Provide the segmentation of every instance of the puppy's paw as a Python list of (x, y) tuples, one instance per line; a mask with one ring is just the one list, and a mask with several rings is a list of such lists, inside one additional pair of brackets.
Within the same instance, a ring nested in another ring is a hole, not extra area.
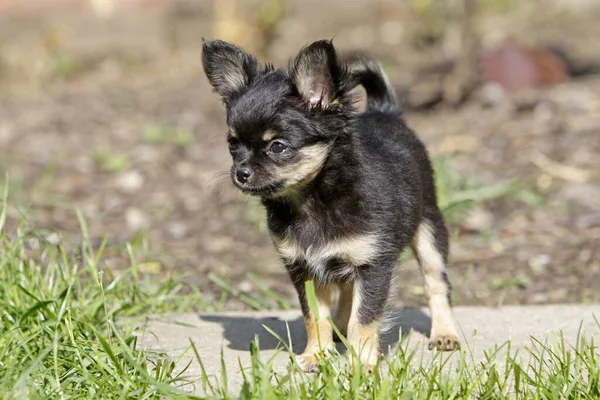
[(318, 371), (318, 364), (317, 355), (312, 353), (302, 353), (304, 354), (296, 355), (296, 359), (300, 367), (304, 372), (309, 373), (314, 373)]
[(429, 351), (434, 349), (442, 351), (451, 351), (460, 349), (460, 344), (458, 339), (456, 335), (452, 334), (447, 334), (443, 335), (432, 335), (430, 339), (429, 346)]
[(358, 363), (359, 358), (360, 360), (360, 364), (367, 369), (370, 374), (375, 368), (380, 357), (381, 353), (378, 349), (364, 347), (360, 350), (358, 355), (354, 354), (350, 354), (352, 366), (355, 367)]
[[(364, 367), (365, 367), (368, 373), (372, 373), (376, 366), (379, 353), (373, 355), (360, 354), (360, 364)], [(358, 358), (353, 356), (351, 358), (352, 367), (355, 368), (358, 363)]]

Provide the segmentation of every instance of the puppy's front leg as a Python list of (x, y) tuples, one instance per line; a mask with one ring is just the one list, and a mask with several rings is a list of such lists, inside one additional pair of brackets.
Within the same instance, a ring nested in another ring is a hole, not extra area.
[(339, 285), (340, 289), (340, 295), (339, 299), (336, 313), (333, 321), (335, 325), (343, 336), (348, 336), (348, 326), (350, 319), (352, 308), (353, 299), (354, 291), (354, 287), (353, 283), (345, 283)]
[(308, 278), (304, 276), (292, 276), (298, 294), (305, 322), (307, 337), (307, 343), (304, 352), (296, 357), (303, 371), (308, 372), (315, 372), (318, 366), (317, 356), (321, 350), (329, 349), (333, 347), (333, 330), (329, 320), (331, 314), (333, 289), (331, 285), (325, 285), (314, 281), (315, 293), (319, 317), (318, 321), (310, 309), (306, 297), (305, 284)]
[(353, 299), (348, 330), (349, 342), (360, 359), (362, 364), (371, 370), (375, 367), (380, 353), (379, 344), (381, 326), (389, 296), (393, 265), (368, 265), (360, 267), (359, 277), (355, 282), (353, 288)]

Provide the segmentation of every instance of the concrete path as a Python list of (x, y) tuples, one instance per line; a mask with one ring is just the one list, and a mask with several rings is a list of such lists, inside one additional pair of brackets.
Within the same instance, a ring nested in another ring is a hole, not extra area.
[[(172, 314), (149, 319), (147, 323), (147, 328), (141, 338), (142, 345), (150, 349), (164, 351), (175, 360), (189, 347), (190, 340), (195, 343), (207, 374), (219, 379), (221, 375), (221, 351), (223, 351), (230, 393), (235, 395), (239, 392), (242, 382), (239, 363), (245, 368), (250, 365), (249, 343), (256, 337), (260, 340), (261, 360), (266, 361), (276, 354), (278, 349), (283, 349), (279, 341), (262, 326), (267, 326), (281, 337), (287, 340), (287, 324), (290, 330), (294, 352), (301, 352), (306, 342), (303, 320), (297, 311), (282, 312), (260, 312), (205, 314)], [(581, 325), (586, 335), (600, 338), (600, 329), (594, 319), (594, 315), (600, 320), (600, 305), (590, 306), (559, 306), (514, 307), (492, 308), (459, 307), (454, 310), (461, 334), (462, 347), (471, 349), (475, 361), (483, 359), (483, 351), (511, 340), (513, 348), (532, 345), (529, 337), (533, 336), (542, 341), (552, 336), (551, 332), (562, 331), (566, 341), (574, 344)], [(417, 308), (401, 308), (393, 311), (393, 328), (382, 338), (383, 348), (392, 349), (399, 339), (399, 332), (410, 333), (410, 345), (415, 346), (427, 358), (432, 354), (426, 348), (430, 325), (430, 320), (425, 311)], [(194, 359), (185, 374), (197, 383), (182, 389), (203, 395), (199, 379), (201, 374), (199, 365)], [(289, 354), (284, 350), (275, 356), (274, 367), (275, 371), (284, 372), (289, 362)], [(193, 356), (187, 353), (179, 365), (184, 366)]]

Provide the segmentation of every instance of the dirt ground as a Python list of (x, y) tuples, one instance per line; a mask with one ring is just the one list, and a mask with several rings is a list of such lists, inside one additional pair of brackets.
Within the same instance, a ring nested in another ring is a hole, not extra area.
[[(92, 241), (97, 244), (106, 236), (111, 244), (104, 262), (115, 269), (128, 265), (122, 245), (131, 240), (144, 273), (158, 276), (183, 272), (209, 294), (221, 290), (209, 277), (209, 272), (227, 279), (233, 287), (246, 292), (257, 289), (247, 274), (255, 272), (266, 285), (295, 302), (294, 292), (269, 240), (258, 203), (235, 192), (228, 180), (229, 157), (225, 140), (224, 111), (203, 76), (200, 65), (200, 37), (214, 34), (210, 1), (193, 3), (196, 11), (166, 19), (163, 2), (143, 10), (119, 12), (103, 21), (83, 11), (4, 12), (0, 17), (0, 173), (10, 175), (11, 224), (25, 213), (33, 226), (46, 229), (45, 239), (72, 242), (82, 240), (75, 210), (79, 207), (86, 219)], [(423, 112), (405, 112), (406, 119), (427, 145), (435, 160), (446, 160), (442, 176), (451, 181), (454, 189), (475, 188), (475, 203), (449, 221), (453, 233), (449, 271), (457, 305), (535, 304), (600, 301), (600, 76), (588, 76), (485, 105), (479, 92), (458, 109), (443, 105)], [(394, 84), (408, 82), (421, 61), (431, 59), (424, 50), (406, 45), (393, 23), (382, 23), (382, 8), (373, 10), (363, 2), (296, 2), (276, 32), (268, 59), (283, 62), (309, 40), (334, 36), (341, 49), (364, 48), (383, 59)], [(484, 46), (497, 40), (496, 32), (507, 32), (532, 43), (558, 38), (579, 55), (600, 56), (596, 12), (560, 14), (560, 27), (543, 19), (535, 26), (509, 15), (489, 17), (495, 29), (484, 30)], [(409, 260), (399, 268), (398, 302), (413, 305), (425, 304), (421, 278), (416, 264)], [(495, 184), (517, 179), (520, 188), (489, 196)], [(232, 309), (245, 307), (233, 298), (226, 306)]]

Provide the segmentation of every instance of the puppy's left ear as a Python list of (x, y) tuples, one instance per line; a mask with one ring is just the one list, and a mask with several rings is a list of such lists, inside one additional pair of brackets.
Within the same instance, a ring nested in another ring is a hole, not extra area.
[(327, 109), (338, 95), (344, 74), (343, 68), (339, 65), (336, 52), (332, 42), (328, 40), (320, 40), (302, 49), (295, 59), (291, 62), (290, 69), (291, 77), (303, 101), (307, 103), (310, 109)]
[(221, 96), (224, 102), (228, 104), (236, 97), (243, 92), (248, 85), (258, 76), (263, 72), (263, 70), (257, 60), (238, 47), (230, 43), (221, 40), (207, 41), (203, 40), (202, 60), (204, 71), (210, 83), (213, 87)]

